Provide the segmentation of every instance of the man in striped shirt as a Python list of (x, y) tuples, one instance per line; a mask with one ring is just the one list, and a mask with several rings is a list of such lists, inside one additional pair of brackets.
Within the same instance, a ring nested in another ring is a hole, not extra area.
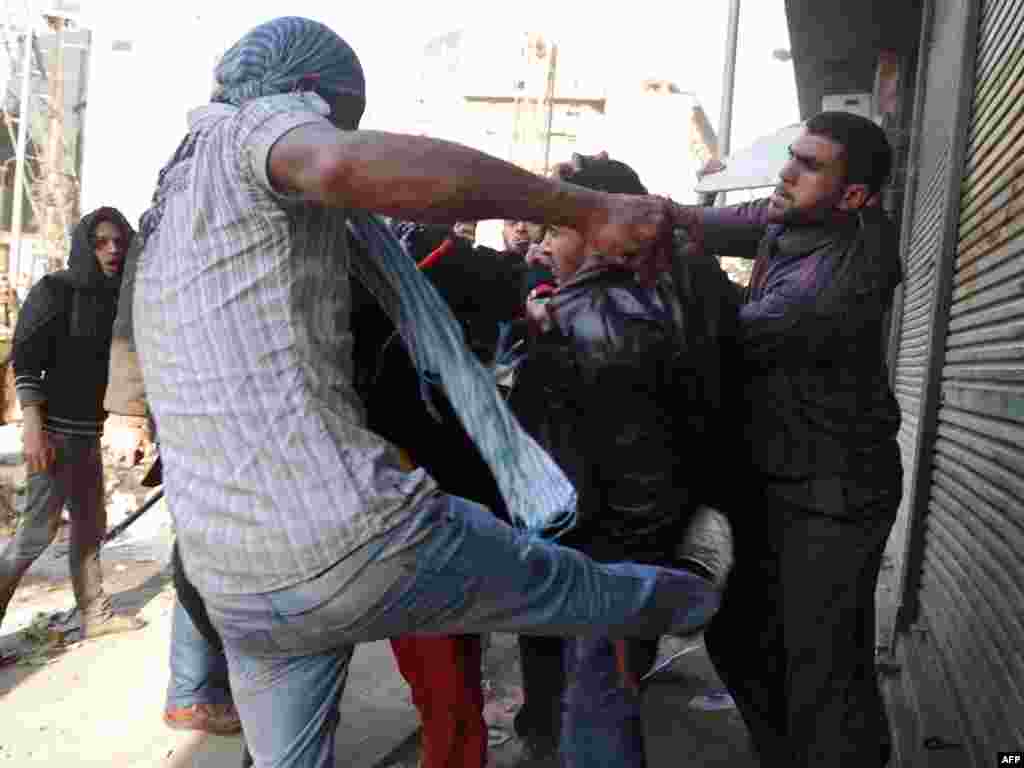
[[(444, 221), (506, 217), (571, 225), (612, 258), (654, 241), (668, 222), (668, 202), (648, 197), (607, 195), (547, 180), (468, 148), (425, 138), (356, 130), (365, 103), (362, 71), (352, 49), (327, 27), (305, 19), (283, 18), (257, 27), (225, 54), (217, 68), (213, 103), (190, 114), (190, 132), (160, 176), (153, 206), (142, 219), (144, 245), (135, 286), (135, 333), (147, 394), (159, 429), (165, 482), (186, 575), (196, 586), (224, 643), (235, 701), (257, 766), (331, 766), (339, 700), (354, 644), (398, 635), (530, 630), (569, 635), (595, 631), (621, 636), (693, 631), (707, 623), (718, 602), (711, 582), (684, 571), (629, 564), (599, 565), (575, 552), (513, 530), (476, 504), (444, 494), (424, 469), (405, 470), (395, 447), (366, 427), (365, 409), (352, 384), (351, 273), (392, 312), (414, 352), (433, 357), (446, 388), (467, 386), (450, 397), (461, 417), (495, 393), (494, 387), (472, 388), (478, 371), (463, 349), (448, 345), (453, 320), (438, 298), (438, 317), (423, 313), (422, 280), (385, 227), (363, 210), (408, 219)], [(515, 421), (503, 421), (501, 432), (471, 418), (466, 427), (482, 450), (525, 466), (530, 447)], [(531, 493), (511, 501), (539, 506), (556, 485), (539, 480)], [(366, 255), (347, 248), (349, 223), (359, 230)], [(483, 410), (500, 418), (502, 405)]]

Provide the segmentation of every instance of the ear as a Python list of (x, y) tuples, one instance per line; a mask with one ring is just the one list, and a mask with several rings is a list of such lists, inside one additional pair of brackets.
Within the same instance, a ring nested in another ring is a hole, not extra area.
[(864, 184), (851, 184), (846, 186), (837, 207), (841, 210), (846, 211), (855, 211), (867, 206), (872, 197), (872, 194), (869, 187)]

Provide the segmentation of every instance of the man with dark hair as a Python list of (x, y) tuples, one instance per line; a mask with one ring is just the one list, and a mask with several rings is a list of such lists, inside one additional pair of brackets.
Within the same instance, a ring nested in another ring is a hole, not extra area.
[(901, 498), (901, 465), (896, 435), (901, 415), (888, 381), (884, 351), (885, 319), (901, 276), (897, 231), (878, 206), (879, 194), (892, 166), (891, 151), (883, 131), (871, 121), (849, 113), (825, 112), (810, 119), (792, 147), (770, 199), (724, 208), (679, 207), (677, 221), (688, 228), (697, 248), (755, 259), (751, 282), (740, 315), (746, 442), (750, 469), (732, 504), (737, 561), (720, 613), (706, 635), (709, 652), (737, 702), (765, 765), (860, 767), (884, 765), (890, 746), (874, 665), (875, 591), (883, 550)]
[[(185, 574), (198, 590), (227, 656), (232, 692), (253, 757), (261, 768), (333, 766), (333, 735), (352, 651), (356, 643), (401, 635), (530, 630), (565, 635), (597, 630), (631, 637), (690, 631), (706, 624), (719, 601), (711, 582), (686, 570), (629, 563), (603, 564), (502, 523), (480, 505), (445, 494), (427, 471), (404, 467), (397, 448), (368, 427), (365, 405), (353, 386), (352, 275), (392, 319), (423, 381), (438, 384), (494, 474), (512, 516), (537, 533), (573, 519), (575, 492), (562, 473), (511, 417), (491, 378), (471, 354), (450, 311), (379, 218), (367, 212), (444, 222), (512, 217), (574, 226), (611, 260), (651, 245), (670, 225), (671, 206), (656, 198), (608, 195), (546, 180), (466, 147), (421, 137), (357, 130), (365, 104), (363, 71), (352, 48), (326, 25), (289, 16), (259, 25), (228, 50), (217, 65), (212, 103), (190, 113), (188, 133), (160, 175), (152, 206), (142, 218), (143, 254), (136, 279), (134, 328), (148, 400), (158, 426), (166, 490)], [(350, 232), (361, 247), (348, 248)]]
[(74, 229), (68, 268), (45, 276), (31, 289), (20, 314), (14, 336), (13, 361), (17, 394), (24, 413), (24, 449), (28, 472), (28, 499), (14, 538), (0, 557), (0, 622), (22, 576), (56, 536), (65, 503), (70, 511), (71, 535), (69, 565), (84, 638), (136, 629), (144, 624), (136, 618), (115, 615), (102, 583), (100, 544), (107, 527), (100, 439), (107, 414), (102, 404), (107, 383), (112, 330), (126, 252), (134, 232), (120, 211), (105, 206), (84, 217)]
[(873, 122), (846, 112), (822, 112), (805, 122), (805, 129), (808, 134), (830, 140), (840, 148), (839, 156), (843, 164), (846, 184), (862, 184), (875, 193), (879, 192), (890, 176), (893, 161), (891, 148), (885, 133)]

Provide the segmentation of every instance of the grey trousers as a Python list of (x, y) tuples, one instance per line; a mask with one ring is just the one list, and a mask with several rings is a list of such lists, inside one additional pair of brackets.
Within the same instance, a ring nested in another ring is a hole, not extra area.
[(53, 541), (58, 530), (62, 511), (66, 503), (70, 513), (71, 527), (69, 562), (74, 594), (84, 621), (108, 619), (112, 614), (111, 601), (103, 589), (99, 557), (101, 541), (106, 529), (106, 515), (100, 437), (71, 437), (48, 433), (56, 455), (56, 461), (49, 471), (31, 475), (28, 479), (26, 506), (14, 538), (0, 556), (0, 622), (22, 577), (31, 565)]

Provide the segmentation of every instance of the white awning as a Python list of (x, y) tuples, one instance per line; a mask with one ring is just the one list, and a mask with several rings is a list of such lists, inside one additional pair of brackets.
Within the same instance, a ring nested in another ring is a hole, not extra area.
[(760, 138), (750, 146), (731, 155), (725, 159), (726, 169), (706, 176), (696, 185), (696, 193), (716, 193), (770, 187), (777, 185), (779, 172), (788, 158), (788, 147), (802, 133), (803, 125), (798, 123), (783, 128), (773, 134)]

